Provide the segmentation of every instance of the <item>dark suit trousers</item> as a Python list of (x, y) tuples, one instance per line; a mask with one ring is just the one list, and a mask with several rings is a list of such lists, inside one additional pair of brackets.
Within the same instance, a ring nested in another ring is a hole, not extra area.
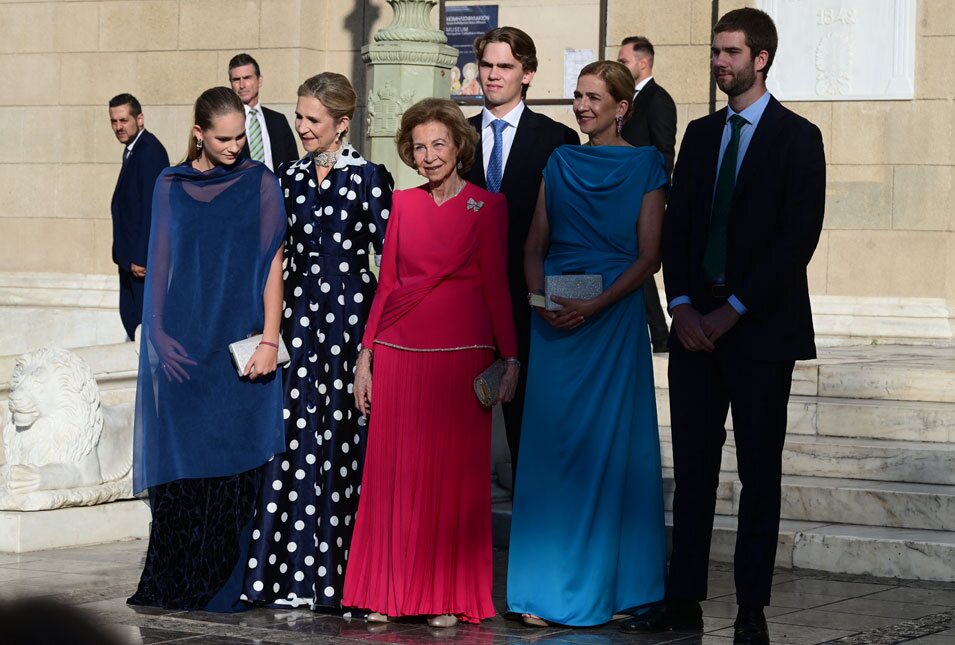
[(727, 412), (731, 404), (739, 477), (742, 484), (734, 565), (737, 603), (762, 607), (769, 604), (779, 527), (781, 463), (786, 430), (787, 412), (794, 362), (762, 362), (729, 353), (732, 343), (718, 343), (713, 353), (687, 351), (673, 335), (669, 357), (669, 386), (675, 483), (673, 510), (673, 542), (666, 596), (672, 600), (702, 601), (707, 597), (707, 575), (712, 528)]
[(646, 314), (653, 351), (662, 351), (667, 347), (668, 331), (666, 319), (660, 301), (656, 283), (652, 274), (645, 281), (643, 286)]
[(526, 297), (522, 293), (519, 300), (512, 294), (512, 301), (518, 305), (513, 309), (517, 339), (519, 358), (521, 365), (519, 379), (514, 398), (508, 403), (502, 404), (502, 411), (504, 418), (508, 445), (511, 456), (512, 481), (516, 483), (516, 477), (521, 428), (527, 379), (527, 372), (529, 357), (531, 308), (526, 305)]
[(119, 269), (119, 306), (121, 319), (129, 340), (134, 340), (136, 327), (142, 322), (144, 279), (137, 278), (130, 272)]

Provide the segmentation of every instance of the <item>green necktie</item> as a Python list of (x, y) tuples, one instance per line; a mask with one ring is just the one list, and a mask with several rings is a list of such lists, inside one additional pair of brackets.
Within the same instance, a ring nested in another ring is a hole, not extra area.
[(727, 226), (732, 204), (736, 175), (741, 128), (749, 121), (735, 113), (729, 120), (733, 130), (721, 162), (710, 219), (710, 223), (703, 263), (706, 277), (711, 280), (725, 274), (727, 248)]
[(261, 126), (257, 116), (257, 109), (250, 109), (249, 114), (250, 119), (249, 126), (249, 146), (251, 158), (256, 161), (265, 162), (264, 149), (262, 139)]

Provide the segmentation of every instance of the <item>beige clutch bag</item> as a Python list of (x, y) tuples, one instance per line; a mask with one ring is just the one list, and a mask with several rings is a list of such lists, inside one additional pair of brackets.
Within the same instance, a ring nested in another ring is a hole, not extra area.
[[(263, 334), (258, 334), (233, 343), (229, 344), (229, 350), (235, 367), (239, 376), (243, 377), (243, 371), (263, 338)], [(287, 348), (280, 334), (278, 340), (278, 354), (277, 361), (279, 366), (285, 367), (290, 364), (290, 356)]]
[(473, 385), (476, 396), (483, 405), (490, 407), (498, 397), (500, 388), (501, 381), (505, 371), (505, 365), (503, 360), (498, 359), (477, 376), (474, 381)]

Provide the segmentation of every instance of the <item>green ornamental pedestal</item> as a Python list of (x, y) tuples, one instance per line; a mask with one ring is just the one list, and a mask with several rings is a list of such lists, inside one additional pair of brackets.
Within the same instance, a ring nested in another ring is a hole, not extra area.
[(399, 159), (394, 140), (402, 115), (407, 108), (419, 100), (430, 97), (448, 97), (450, 93), (450, 68), (456, 63), (458, 51), (448, 45), (444, 33), (431, 25), (430, 14), (437, 0), (387, 0), (394, 11), (394, 19), (391, 25), (375, 34), (374, 42), (362, 48), (362, 57), (368, 67), (367, 126), (366, 132), (367, 142), (364, 148), (368, 158), (377, 163), (383, 163), (394, 175), (397, 188), (407, 188), (421, 183), (423, 179)]

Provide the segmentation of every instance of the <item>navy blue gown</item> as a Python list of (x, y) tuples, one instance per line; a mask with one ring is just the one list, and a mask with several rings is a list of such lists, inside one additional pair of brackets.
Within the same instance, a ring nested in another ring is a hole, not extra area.
[[(136, 494), (148, 489), (153, 520), (143, 573), (129, 604), (221, 611), (240, 609), (239, 597), (260, 466), (283, 448), (281, 372), (253, 381), (237, 376), (227, 345), (262, 330), (264, 323), (263, 295), (272, 261), (285, 236), (285, 221), (278, 181), (265, 165), (245, 159), (231, 166), (219, 166), (202, 173), (186, 163), (162, 171), (154, 191), (138, 377), (134, 437), (133, 483)], [(175, 347), (181, 347), (194, 363), (182, 365), (189, 378), (174, 378), (169, 366), (177, 361)]]
[(283, 334), (291, 355), (291, 364), (284, 372), (286, 451), (266, 463), (255, 516), (243, 598), (256, 604), (339, 608), (347, 559), (358, 502), (365, 448), (366, 421), (354, 407), (353, 374), (366, 320), (378, 282), (369, 268), (369, 245), (380, 255), (391, 204), (393, 180), (385, 167), (366, 161), (348, 144), (333, 168), (318, 185), (312, 155), (281, 167), (279, 174), (288, 216)]
[[(586, 626), (608, 622), (616, 612), (663, 599), (666, 551), (660, 452), (650, 348), (642, 288), (638, 289), (569, 332), (555, 329), (537, 315), (532, 322), (529, 371), (510, 538), (507, 601), (510, 611), (533, 614), (559, 624)], [(579, 272), (602, 275), (605, 290), (638, 258), (637, 222), (643, 195), (667, 184), (662, 155), (653, 148), (564, 146), (554, 152), (543, 172), (551, 240), (545, 263), (545, 275)]]

